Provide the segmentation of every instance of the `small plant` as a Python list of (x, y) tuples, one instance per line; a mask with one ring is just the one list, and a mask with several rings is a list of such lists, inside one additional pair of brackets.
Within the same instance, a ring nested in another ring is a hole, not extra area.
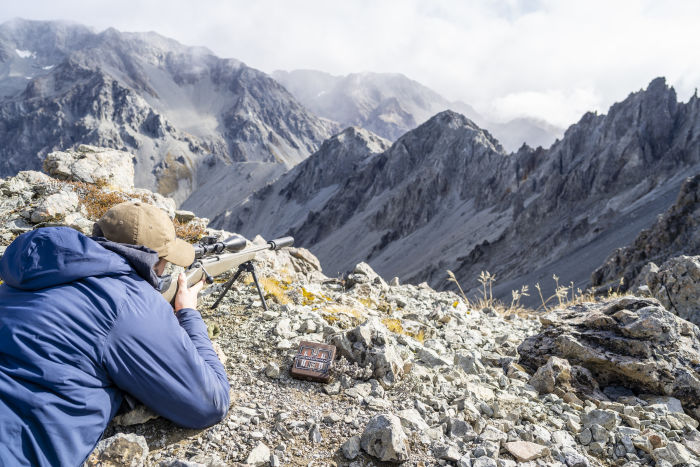
[[(493, 307), (494, 302), (492, 290), (492, 286), (495, 281), (496, 276), (491, 274), (487, 271), (481, 271), (478, 282), (482, 285), (483, 291), (483, 303), (487, 306)], [(488, 293), (486, 292), (488, 287)]]
[[(469, 299), (467, 297), (456, 278), (454, 274), (451, 270), (447, 270), (448, 277), (448, 281), (453, 282), (456, 284), (461, 294), (461, 295), (465, 302), (468, 308), (471, 308), (471, 303)], [(456, 307), (456, 304), (452, 306)]]
[[(448, 270), (448, 281), (453, 282), (456, 284), (468, 309), (476, 309), (491, 308), (502, 314), (515, 313), (529, 314), (532, 310), (524, 308), (519, 303), (521, 298), (529, 295), (528, 293), (529, 289), (527, 285), (523, 285), (520, 290), (516, 290), (512, 291), (512, 300), (510, 306), (506, 307), (506, 305), (493, 297), (492, 289), (496, 276), (487, 271), (482, 271), (479, 276), (478, 281), (481, 285), (482, 297), (474, 302), (470, 301), (462, 289), (453, 272)], [(458, 302), (453, 302), (453, 307), (457, 308)], [(470, 314), (469, 310), (466, 314)]]
[(512, 299), (511, 304), (509, 308), (509, 312), (513, 312), (516, 309), (520, 307), (519, 301), (523, 297), (529, 296), (528, 291), (528, 285), (523, 285), (520, 290), (512, 290)]
[[(542, 293), (541, 287), (538, 282), (535, 286), (541, 299), (541, 304), (535, 311), (542, 309), (547, 312), (553, 308), (546, 306), (552, 299), (556, 298), (560, 307), (564, 307), (577, 304), (596, 301), (596, 299), (590, 291), (583, 291), (579, 288), (576, 288), (574, 282), (570, 282), (568, 286), (559, 285), (559, 278), (555, 273), (552, 277), (555, 283), (555, 293), (545, 300)], [(611, 288), (608, 291), (608, 298), (616, 297), (620, 295)]]
[[(79, 201), (85, 208), (89, 219), (96, 220), (100, 218), (112, 207), (123, 202), (133, 199), (133, 196), (125, 192), (118, 190), (105, 190), (100, 186), (82, 182), (68, 181), (60, 183), (70, 186), (78, 195)], [(145, 202), (149, 202), (145, 195), (137, 195), (136, 197)]]

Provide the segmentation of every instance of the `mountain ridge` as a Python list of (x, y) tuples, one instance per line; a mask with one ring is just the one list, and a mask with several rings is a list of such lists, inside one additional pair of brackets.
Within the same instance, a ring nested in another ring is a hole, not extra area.
[[(260, 232), (271, 235), (290, 233), (314, 252), (330, 273), (343, 273), (359, 258), (366, 258), (379, 273), (415, 283), (426, 281), (438, 288), (450, 287), (444, 270), (451, 269), (469, 290), (482, 269), (496, 274), (502, 282), (493, 289), (503, 298), (525, 283), (533, 290), (535, 282), (543, 282), (543, 291), (550, 292), (555, 286), (544, 283), (554, 272), (584, 288), (588, 283), (590, 274), (614, 248), (624, 245), (672, 203), (685, 172), (700, 169), (700, 117), (697, 99), (678, 104), (674, 90), (661, 78), (652, 81), (646, 89), (629, 95), (625, 100), (612, 106), (607, 116), (588, 112), (548, 150), (523, 146), (517, 153), (507, 154), (487, 131), (481, 130), (469, 119), (447, 110), (397, 140), (393, 145), (355, 173), (350, 173), (326, 203), (309, 211), (304, 222), (286, 231), (281, 226), (274, 232), (264, 229)], [(214, 225), (227, 226), (221, 217), (214, 220)], [(561, 260), (571, 254), (572, 261), (562, 266)]]
[[(0, 25), (0, 46), (10, 52), (0, 65), (0, 88), (6, 96), (0, 100), (0, 108), (4, 119), (15, 122), (0, 129), (2, 173), (12, 173), (22, 169), (38, 168), (42, 157), (49, 151), (83, 143), (127, 149), (137, 156), (137, 183), (141, 186), (160, 190), (181, 202), (208, 181), (197, 174), (201, 165), (215, 165), (235, 176), (232, 164), (250, 162), (262, 167), (262, 184), (267, 176), (276, 176), (305, 158), (336, 129), (334, 125), (309, 113), (275, 80), (237, 60), (217, 58), (205, 48), (185, 46), (155, 33), (121, 33), (112, 27), (97, 34), (82, 26), (18, 20)], [(116, 108), (93, 108), (85, 101), (110, 95), (113, 91), (124, 98)], [(48, 110), (56, 116), (48, 130), (35, 131)], [(128, 122), (113, 122), (111, 117), (120, 113), (129, 114)], [(94, 81), (91, 89), (77, 88), (91, 74)], [(24, 113), (23, 106), (28, 106), (33, 113)], [(245, 179), (254, 169), (241, 174)], [(22, 138), (21, 134), (32, 134), (32, 138)]]

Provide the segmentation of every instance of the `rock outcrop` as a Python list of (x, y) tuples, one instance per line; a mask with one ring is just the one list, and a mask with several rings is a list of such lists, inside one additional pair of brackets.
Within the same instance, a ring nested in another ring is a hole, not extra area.
[[(175, 218), (175, 200), (147, 190), (134, 188), (134, 169), (131, 154), (113, 150), (83, 146), (76, 152), (53, 153), (46, 158), (45, 168), (59, 179), (34, 171), (22, 171), (16, 176), (0, 180), (0, 254), (18, 234), (43, 226), (68, 225), (88, 235), (92, 234), (92, 225), (111, 205), (128, 200), (143, 201), (157, 206)], [(201, 227), (201, 220), (193, 220), (180, 224)], [(102, 172), (101, 167), (115, 168)]]
[(700, 421), (700, 328), (676, 316), (663, 308), (658, 301), (629, 297), (598, 304), (580, 304), (548, 313), (541, 318), (543, 329), (539, 334), (529, 337), (518, 347), (520, 363), (533, 370), (543, 367), (552, 356), (567, 360), (571, 365), (579, 365), (590, 371), (597, 382), (602, 386), (622, 385), (639, 393), (650, 393), (674, 397), (681, 401), (685, 411)]
[(74, 151), (57, 151), (48, 154), (43, 163), (44, 171), (53, 177), (62, 180), (82, 182), (123, 190), (134, 190), (134, 174), (133, 155), (127, 152), (85, 145), (81, 145)]
[(652, 262), (645, 276), (646, 285), (650, 294), (659, 300), (665, 308), (684, 319), (700, 326), (700, 256), (681, 256), (667, 260), (658, 268)]
[(658, 265), (675, 256), (700, 254), (700, 173), (684, 181), (675, 203), (659, 217), (655, 224), (641, 232), (631, 245), (618, 249), (608, 257), (604, 264), (593, 272), (591, 282), (594, 287), (604, 290), (609, 286), (622, 291), (631, 290), (647, 284), (642, 270), (651, 261)]

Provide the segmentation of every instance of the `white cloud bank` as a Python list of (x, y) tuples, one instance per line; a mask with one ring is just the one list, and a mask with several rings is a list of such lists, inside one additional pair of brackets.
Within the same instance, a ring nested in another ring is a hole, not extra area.
[(502, 119), (531, 115), (566, 127), (590, 109), (605, 112), (612, 103), (647, 85), (654, 77), (663, 76), (677, 89), (680, 99), (688, 99), (700, 81), (700, 61), (695, 57), (700, 47), (700, 35), (695, 32), (700, 21), (700, 1), (613, 0), (507, 0), (503, 1), (417, 0), (277, 0), (172, 0), (168, 1), (126, 0), (119, 2), (65, 0), (61, 2), (41, 1), (7, 2), (0, 14), (0, 22), (17, 16), (32, 19), (66, 19), (90, 25), (99, 30), (111, 26), (127, 31), (155, 31), (189, 45), (205, 45), (221, 56), (237, 58), (264, 71), (305, 68), (340, 74), (362, 71), (399, 72), (425, 84), (452, 100), (463, 100), (487, 115)]

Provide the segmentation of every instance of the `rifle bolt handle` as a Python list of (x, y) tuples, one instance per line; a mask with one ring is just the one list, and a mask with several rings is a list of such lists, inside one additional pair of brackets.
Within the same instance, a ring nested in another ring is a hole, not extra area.
[(202, 270), (205, 278), (205, 282), (208, 284), (212, 284), (214, 282), (214, 278), (202, 267)]

